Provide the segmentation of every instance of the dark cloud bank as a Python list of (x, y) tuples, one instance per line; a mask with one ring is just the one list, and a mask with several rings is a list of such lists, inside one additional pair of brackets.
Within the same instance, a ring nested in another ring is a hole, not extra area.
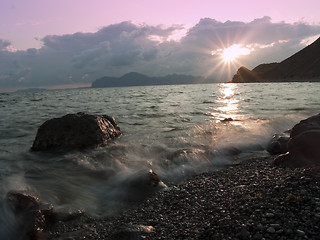
[(264, 62), (272, 62), (279, 61), (305, 47), (302, 41), (307, 38), (320, 34), (320, 25), (310, 25), (302, 22), (290, 24), (284, 22), (273, 23), (269, 17), (264, 17), (248, 23), (233, 21), (221, 22), (208, 18), (202, 19), (194, 26), (179, 40), (171, 40), (173, 35), (184, 29), (182, 25), (163, 26), (137, 25), (131, 22), (125, 22), (107, 26), (94, 33), (77, 33), (65, 35), (52, 35), (42, 38), (43, 46), (39, 49), (29, 49), (25, 51), (14, 51), (14, 46), (8, 41), (0, 39), (0, 89), (73, 84), (90, 83), (96, 79), (105, 76), (120, 76), (126, 73), (134, 71), (153, 76), (162, 76), (175, 73), (214, 77), (218, 81), (228, 81), (230, 76), (221, 61), (221, 56), (217, 54), (211, 55), (217, 50), (235, 44), (242, 44), (252, 50), (251, 55), (239, 57), (236, 66), (231, 66), (232, 76), (240, 65), (252, 67)]

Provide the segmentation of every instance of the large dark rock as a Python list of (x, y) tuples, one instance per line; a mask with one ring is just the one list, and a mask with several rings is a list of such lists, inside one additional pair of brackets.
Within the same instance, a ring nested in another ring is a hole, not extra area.
[(302, 133), (303, 132), (310, 130), (320, 130), (320, 114), (317, 115), (313, 116), (312, 116), (304, 120), (300, 121), (300, 123), (295, 125), (292, 129), (291, 132), (290, 137), (292, 138)]
[(82, 113), (75, 114), (69, 114), (62, 117), (49, 120), (42, 124), (39, 128), (31, 150), (36, 151), (55, 151), (78, 150), (105, 145), (109, 140), (121, 135), (121, 131), (114, 118), (106, 115), (93, 115)]
[(291, 129), (290, 139), (288, 143), (288, 153), (281, 155), (275, 159), (274, 164), (275, 166), (288, 167), (294, 168), (297, 167), (311, 167), (320, 166), (320, 114), (319, 114), (302, 121), (294, 126), (292, 130)]
[[(17, 192), (12, 191), (8, 192), (4, 203), (1, 210), (4, 211), (10, 220), (6, 227), (6, 231), (1, 231), (0, 236), (1, 239), (23, 239), (36, 240), (45, 239), (45, 235), (42, 231), (45, 226), (47, 220), (51, 217), (53, 209), (51, 205), (42, 205), (39, 199), (33, 196)], [(3, 238), (2, 234), (4, 234), (6, 238)]]
[(4, 199), (0, 203), (0, 239), (8, 239), (31, 240), (46, 240), (47, 238), (45, 232), (47, 232), (58, 223), (65, 222), (72, 220), (79, 220), (83, 213), (83, 212), (79, 210), (74, 212), (54, 212), (52, 204), (44, 204), (36, 197), (25, 193), (13, 191), (9, 191)]

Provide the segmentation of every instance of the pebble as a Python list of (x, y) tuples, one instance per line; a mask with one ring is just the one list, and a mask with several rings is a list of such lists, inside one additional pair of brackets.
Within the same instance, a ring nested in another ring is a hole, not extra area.
[(270, 224), (270, 227), (273, 227), (275, 229), (280, 229), (281, 225), (280, 227), (280, 224)]
[(271, 233), (275, 233), (276, 232), (274, 228), (273, 227), (269, 227), (268, 229), (267, 227), (267, 232)]
[(254, 234), (253, 238), (256, 240), (262, 240), (263, 236), (259, 233), (258, 232)]
[(260, 231), (262, 231), (266, 228), (260, 223), (256, 226), (258, 227)]
[(264, 215), (268, 218), (270, 218), (274, 217), (274, 214), (273, 213), (267, 213)]
[(282, 229), (278, 230), (276, 232), (277, 234), (281, 234), (285, 231)]
[(297, 229), (296, 232), (298, 236), (305, 236), (305, 232), (301, 230)]

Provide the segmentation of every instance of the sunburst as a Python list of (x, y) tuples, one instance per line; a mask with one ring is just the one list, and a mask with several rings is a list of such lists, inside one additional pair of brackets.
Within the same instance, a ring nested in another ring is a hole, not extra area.
[(221, 50), (221, 56), (225, 64), (226, 63), (230, 63), (234, 61), (240, 56), (245, 55), (249, 55), (251, 51), (248, 47), (241, 46), (243, 45), (241, 44), (234, 44), (229, 47)]

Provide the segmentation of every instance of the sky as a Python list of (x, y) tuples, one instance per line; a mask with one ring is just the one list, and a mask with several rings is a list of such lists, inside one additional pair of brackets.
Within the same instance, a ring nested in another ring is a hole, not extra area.
[(228, 81), (241, 65), (252, 68), (261, 63), (280, 61), (305, 47), (320, 36), (320, 1), (316, 0), (284, 0), (270, 1), (232, 0), (217, 1), (211, 0), (164, 0), (160, 1), (148, 0), (119, 0), (115, 1), (103, 0), (0, 0), (0, 91), (32, 87), (82, 86), (89, 85), (97, 78), (105, 76), (118, 76), (134, 71), (153, 76), (162, 76), (173, 73), (212, 77), (219, 81)]

